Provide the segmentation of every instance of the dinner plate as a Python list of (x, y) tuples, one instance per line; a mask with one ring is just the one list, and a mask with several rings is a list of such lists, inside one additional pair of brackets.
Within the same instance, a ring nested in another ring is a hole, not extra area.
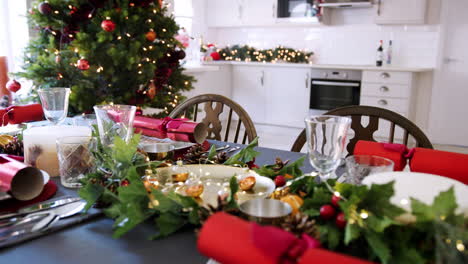
[(174, 141), (168, 138), (163, 139), (155, 138), (156, 137), (141, 136), (140, 145), (141, 146), (148, 145), (156, 143), (169, 143), (174, 146), (174, 149), (177, 150), (187, 148), (192, 146), (196, 144), (195, 143), (187, 142)]
[(391, 200), (392, 203), (401, 207), (407, 210), (411, 210), (410, 197), (417, 199), (427, 204), (432, 204), (435, 197), (442, 191), (446, 191), (453, 186), (458, 206), (457, 212), (468, 215), (468, 186), (458, 181), (446, 177), (423, 173), (405, 172), (385, 172), (371, 175), (365, 178), (361, 183), (368, 186), (372, 184), (383, 184), (391, 181), (395, 181), (394, 189), (395, 193)]
[[(0, 201), (7, 200), (7, 199), (11, 199), (12, 197), (8, 193), (4, 192), (0, 192)], [(49, 181), (50, 177), (50, 176), (46, 171), (42, 170), (41, 170), (44, 181), (44, 186)]]
[[(244, 168), (222, 165), (195, 165), (184, 165), (191, 176), (198, 176), (203, 183), (204, 187), (204, 191), (201, 197), (203, 203), (216, 205), (219, 192), (229, 192), (229, 181), (233, 175), (240, 179), (247, 176), (252, 176), (256, 178), (256, 183), (251, 191), (238, 191), (237, 196), (238, 204), (254, 198), (264, 198), (270, 195), (275, 189), (275, 183), (269, 178), (258, 175), (255, 171)], [(165, 184), (172, 174), (172, 167), (157, 168), (157, 173), (162, 179), (162, 184)], [(185, 195), (185, 187), (183, 187), (174, 189), (180, 194)]]

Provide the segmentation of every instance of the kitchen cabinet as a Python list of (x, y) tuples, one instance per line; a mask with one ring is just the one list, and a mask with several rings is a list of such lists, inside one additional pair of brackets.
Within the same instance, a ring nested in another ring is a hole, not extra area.
[[(365, 105), (378, 107), (390, 110), (399, 114), (411, 120), (415, 121), (414, 108), (411, 102), (415, 88), (414, 81), (414, 73), (409, 72), (383, 71), (363, 71), (363, 75), (361, 87), (360, 105)], [(381, 120), (381, 124), (379, 124), (379, 130), (375, 132), (374, 136), (388, 139), (388, 132), (391, 124), (387, 121)], [(396, 128), (395, 133), (395, 139), (402, 139), (404, 131), (400, 128)]]
[(234, 65), (233, 70), (232, 83), (233, 99), (243, 107), (249, 114), (255, 123), (295, 127), (304, 127), (304, 119), (308, 112), (309, 107), (310, 87), (310, 68), (306, 67), (248, 66)]
[(265, 123), (265, 106), (267, 103), (266, 99), (267, 87), (265, 84), (265, 67), (251, 66), (233, 66), (232, 71), (232, 93), (233, 99), (245, 109), (255, 123)]
[(250, 1), (244, 0), (242, 7), (242, 21), (243, 25), (253, 26), (266, 25), (270, 25), (275, 23), (277, 11), (277, 7), (276, 0), (260, 0)]
[(206, 0), (205, 5), (206, 23), (208, 27), (223, 27), (238, 26), (242, 25), (243, 0)]
[(310, 68), (282, 67), (265, 67), (266, 69), (265, 84), (267, 85), (266, 98), (266, 115), (265, 122), (269, 124), (303, 128), (304, 126), (304, 118), (307, 116), (309, 108), (310, 88)]
[(375, 15), (374, 20), (376, 24), (424, 24), (426, 18), (427, 0), (377, 0), (374, 8), (375, 10)]

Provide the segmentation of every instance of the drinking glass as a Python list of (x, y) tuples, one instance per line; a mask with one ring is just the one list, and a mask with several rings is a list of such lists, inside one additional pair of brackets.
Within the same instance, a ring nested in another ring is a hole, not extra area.
[(59, 163), (59, 169), (62, 185), (68, 188), (78, 188), (82, 186), (80, 180), (85, 177), (85, 175), (91, 171), (94, 165), (92, 153), (96, 145), (95, 140), (91, 137), (63, 137), (57, 139), (56, 143), (57, 145), (57, 151)]
[(38, 90), (38, 94), (40, 98), (41, 103), (46, 119), (55, 125), (59, 124), (66, 118), (68, 110), (69, 99), (70, 89), (68, 88), (58, 87), (56, 88), (52, 88), (42, 89)]
[(373, 174), (383, 172), (388, 172), (393, 171), (394, 167), (394, 163), (393, 161), (383, 157), (367, 155), (351, 155), (345, 159), (347, 170), (347, 174), (345, 174), (344, 181), (348, 183), (355, 184), (361, 184), (362, 180), (367, 176)]
[(78, 115), (73, 118), (73, 125), (78, 126), (85, 126), (90, 127), (97, 124), (96, 117), (96, 115), (94, 114), (81, 114), (83, 115)]
[(336, 176), (332, 174), (340, 164), (343, 151), (345, 147), (347, 133), (351, 123), (351, 119), (347, 117), (320, 115), (322, 116), (312, 116), (305, 119), (307, 143), (308, 155), (310, 163), (318, 172), (321, 179), (325, 180)]
[(98, 128), (102, 144), (107, 145), (112, 145), (114, 140), (115, 136), (118, 136), (127, 142), (129, 141), (133, 134), (133, 123), (135, 115), (136, 110), (136, 106), (124, 105), (99, 105), (93, 107), (96, 115)]

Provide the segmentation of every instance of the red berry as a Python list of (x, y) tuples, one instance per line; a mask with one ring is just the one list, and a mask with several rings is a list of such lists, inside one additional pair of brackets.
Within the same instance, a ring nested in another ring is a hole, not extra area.
[(11, 80), (7, 82), (6, 87), (9, 91), (13, 92), (17, 92), (19, 89), (20, 91), (21, 85), (18, 81), (14, 80)]
[(276, 177), (274, 181), (276, 186), (277, 187), (281, 187), (285, 185), (286, 184), (286, 180), (284, 176), (280, 175), (279, 175), (277, 176)]
[(331, 202), (335, 207), (339, 207), (339, 206), (338, 202), (342, 199), (341, 198), (340, 196), (333, 195), (331, 201)]
[(340, 212), (336, 217), (335, 223), (337, 227), (341, 228), (345, 228), (345, 227), (347, 223), (346, 218), (345, 220), (345, 216), (343, 212)]
[(124, 180), (121, 182), (121, 186), (127, 186), (131, 183), (127, 180)]
[(81, 59), (77, 61), (77, 68), (81, 70), (88, 70), (90, 67), (88, 60), (84, 59)]
[(328, 205), (323, 205), (320, 209), (320, 217), (326, 220), (329, 219), (331, 219), (335, 214), (335, 210), (333, 206), (326, 204)]

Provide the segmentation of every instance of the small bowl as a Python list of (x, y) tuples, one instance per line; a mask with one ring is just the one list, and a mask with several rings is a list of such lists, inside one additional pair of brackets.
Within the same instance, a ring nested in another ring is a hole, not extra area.
[(256, 222), (263, 225), (279, 225), (285, 217), (286, 217), (292, 212), (292, 208), (289, 204), (273, 199), (269, 199), (257, 198), (245, 202), (240, 205), (240, 210), (243, 215), (247, 220)]

